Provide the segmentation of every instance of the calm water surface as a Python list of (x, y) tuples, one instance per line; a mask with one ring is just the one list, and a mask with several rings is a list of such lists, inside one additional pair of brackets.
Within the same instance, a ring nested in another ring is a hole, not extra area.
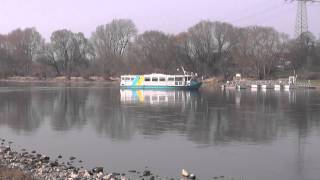
[(22, 147), (28, 150), (35, 150), (53, 157), (62, 154), (66, 159), (71, 156), (75, 156), (84, 161), (85, 167), (102, 166), (113, 172), (125, 172), (133, 169), (142, 170), (147, 166), (154, 172), (163, 176), (178, 178), (182, 168), (192, 171), (201, 179), (211, 179), (215, 176), (233, 177), (237, 179), (242, 177), (246, 180), (268, 180), (272, 179), (291, 180), (319, 180), (320, 173), (320, 91), (308, 90), (282, 91), (278, 92), (273, 90), (253, 92), (248, 90), (242, 91), (224, 91), (218, 90), (194, 92), (182, 91), (135, 91), (125, 90), (120, 91), (117, 85), (94, 86), (90, 85), (65, 86), (57, 84), (44, 85), (38, 84), (16, 84), (0, 83), (0, 137), (14, 141), (17, 149)]

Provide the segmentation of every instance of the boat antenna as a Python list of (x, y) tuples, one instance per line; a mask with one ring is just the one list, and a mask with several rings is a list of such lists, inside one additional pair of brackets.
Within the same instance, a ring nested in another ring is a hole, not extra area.
[(181, 66), (182, 72), (183, 70), (184, 75), (186, 75), (186, 72), (184, 68), (182, 67), (184, 66)]

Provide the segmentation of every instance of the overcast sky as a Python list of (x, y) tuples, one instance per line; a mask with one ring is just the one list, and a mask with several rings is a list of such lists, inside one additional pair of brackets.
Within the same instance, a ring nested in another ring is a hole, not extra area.
[[(59, 29), (66, 28), (76, 32), (84, 32), (88, 38), (98, 25), (109, 23), (113, 18), (128, 18), (133, 20), (141, 34), (144, 30), (160, 30), (169, 33), (178, 33), (184, 31), (201, 20), (222, 21), (226, 21), (238, 26), (256, 25), (271, 26), (282, 32), (286, 32), (292, 36), (294, 31), (294, 25), (297, 8), (297, 2), (291, 3), (281, 0), (112, 0), (10, 0), (0, 0), (0, 33), (5, 34), (16, 28), (35, 27), (47, 40), (53, 31)], [(319, 38), (320, 33), (320, 3), (314, 3), (308, 5), (309, 30)]]

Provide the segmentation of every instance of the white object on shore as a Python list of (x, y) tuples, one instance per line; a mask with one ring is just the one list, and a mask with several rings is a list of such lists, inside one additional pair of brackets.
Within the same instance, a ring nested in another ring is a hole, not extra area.
[(251, 91), (255, 92), (256, 91), (258, 90), (258, 85), (256, 84), (252, 84), (251, 87)]
[(188, 177), (189, 175), (189, 173), (184, 169), (182, 169), (181, 175), (185, 177)]
[(274, 89), (276, 90), (280, 90), (281, 88), (281, 86), (279, 85), (274, 85)]
[(239, 90), (244, 89), (246, 89), (246, 87), (242, 85), (238, 85), (235, 87)]
[(284, 88), (286, 90), (294, 89), (294, 86), (290, 84), (289, 85), (285, 85)]
[(256, 84), (252, 84), (251, 87), (253, 89), (257, 89), (258, 87), (258, 85)]
[(87, 178), (91, 178), (89, 177), (91, 176), (88, 171), (85, 171), (84, 175), (83, 176), (83, 177)]
[(108, 180), (112, 178), (112, 174), (110, 173), (106, 175), (103, 177), (103, 179)]
[(78, 175), (76, 173), (72, 172), (70, 176), (73, 180), (74, 179), (78, 178)]
[(101, 172), (100, 171), (97, 175), (98, 179), (99, 178), (103, 177), (103, 173)]

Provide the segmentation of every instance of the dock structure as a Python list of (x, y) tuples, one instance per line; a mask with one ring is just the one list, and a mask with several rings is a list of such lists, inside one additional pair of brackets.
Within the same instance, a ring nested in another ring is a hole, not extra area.
[(238, 90), (244, 89), (248, 88), (246, 86), (238, 84), (237, 86), (236, 86)]
[(259, 88), (259, 85), (257, 84), (251, 84), (251, 89), (254, 89), (255, 90)]
[(275, 86), (274, 84), (274, 90), (281, 90), (281, 85), (280, 84), (276, 84)]
[(263, 84), (262, 86), (261, 84), (261, 89), (265, 90), (268, 89), (273, 89), (273, 86), (269, 84)]
[(223, 89), (238, 89), (236, 90), (249, 89), (254, 90), (254, 91), (259, 89), (263, 90), (272, 89), (278, 91), (284, 89), (282, 90), (302, 89), (311, 89), (316, 88), (311, 86), (310, 81), (298, 81), (296, 80), (296, 76), (289, 76), (289, 78), (276, 80), (243, 80), (239, 78), (234, 78), (234, 80), (232, 81), (228, 81), (223, 85), (222, 86)]
[(295, 89), (295, 86), (288, 84), (286, 85), (284, 85), (284, 89), (286, 90)]

